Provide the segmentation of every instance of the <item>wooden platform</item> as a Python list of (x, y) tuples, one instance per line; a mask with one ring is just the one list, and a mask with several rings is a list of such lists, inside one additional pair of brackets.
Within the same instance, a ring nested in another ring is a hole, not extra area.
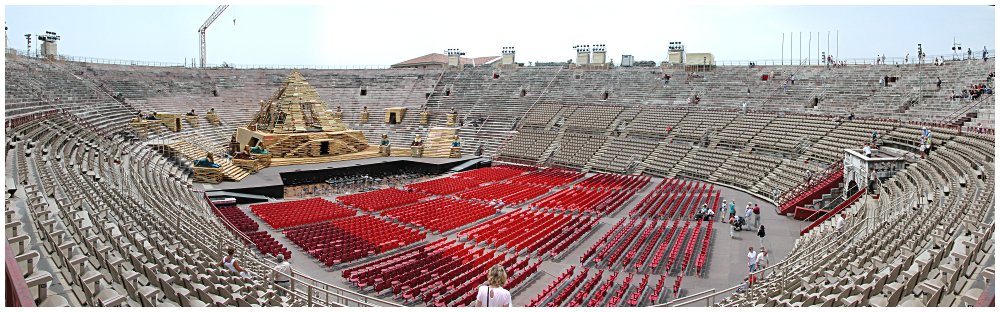
[(315, 164), (331, 162), (354, 160), (379, 157), (379, 146), (368, 146), (367, 148), (361, 151), (354, 153), (333, 156), (315, 157), (285, 158), (280, 158), (272, 157), (270, 166), (283, 166), (294, 165)]

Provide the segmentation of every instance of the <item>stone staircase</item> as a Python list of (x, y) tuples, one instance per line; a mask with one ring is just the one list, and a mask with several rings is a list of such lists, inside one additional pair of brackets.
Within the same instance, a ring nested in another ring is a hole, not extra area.
[(459, 128), (433, 127), (428, 132), (427, 137), (424, 141), (423, 147), (424, 145), (423, 157), (438, 158), (446, 158), (450, 157), (452, 144), (456, 138)]
[[(164, 145), (164, 146), (190, 161), (192, 161), (206, 157), (207, 152), (188, 142), (181, 141)], [(230, 181), (240, 181), (250, 175), (250, 171), (238, 167), (228, 160), (220, 157), (214, 160), (220, 165), (225, 180)]]

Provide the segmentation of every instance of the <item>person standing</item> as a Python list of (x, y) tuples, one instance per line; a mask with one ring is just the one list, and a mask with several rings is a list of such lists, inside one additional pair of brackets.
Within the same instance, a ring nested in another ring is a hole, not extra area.
[(723, 223), (727, 222), (728, 214), (727, 215), (728, 207), (727, 200), (723, 200), (723, 201), (719, 210), (720, 213), (722, 214), (721, 217)]
[(748, 259), (748, 263), (749, 271), (751, 273), (756, 271), (756, 259), (757, 255), (753, 247), (751, 246), (747, 255)]
[(509, 291), (502, 288), (507, 283), (507, 273), (502, 265), (497, 264), (490, 268), (487, 273), (487, 284), (478, 288), (478, 292), (474, 304), (475, 307), (512, 307), (512, 299)]
[(280, 296), (285, 296), (286, 292), (285, 289), (290, 289), (291, 267), (290, 263), (286, 260), (284, 254), (277, 254), (278, 264), (274, 267), (273, 271), (273, 279), (277, 289), (277, 294)]
[(731, 216), (730, 221), (736, 215), (735, 200), (734, 200), (729, 203), (728, 211), (730, 218)]
[(760, 225), (760, 220), (761, 210), (759, 206), (760, 205), (755, 204), (753, 208), (754, 220), (754, 225), (756, 226)]
[(748, 203), (744, 214), (744, 217), (746, 221), (746, 223), (749, 223), (753, 215), (753, 210), (752, 205), (749, 201)]

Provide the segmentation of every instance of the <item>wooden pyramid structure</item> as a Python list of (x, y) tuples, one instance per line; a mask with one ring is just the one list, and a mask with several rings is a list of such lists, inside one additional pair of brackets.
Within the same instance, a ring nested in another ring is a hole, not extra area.
[(263, 132), (282, 133), (334, 132), (347, 130), (343, 123), (336, 119), (332, 111), (328, 109), (315, 90), (298, 71), (293, 71), (286, 79), (284, 83), (270, 99), (261, 102), (260, 109), (247, 126)]

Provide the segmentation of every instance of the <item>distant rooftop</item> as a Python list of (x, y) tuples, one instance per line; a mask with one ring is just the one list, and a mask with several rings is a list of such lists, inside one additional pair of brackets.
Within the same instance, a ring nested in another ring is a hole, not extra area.
[[(421, 68), (422, 67), (442, 67), (448, 64), (448, 56), (440, 53), (431, 53), (426, 55), (415, 58), (391, 65), (392, 68), (411, 67)], [(494, 64), (493, 63), (500, 60), (501, 56), (488, 56), (484, 57), (469, 58), (461, 57), (459, 64), (463, 66), (467, 64), (477, 66)]]

